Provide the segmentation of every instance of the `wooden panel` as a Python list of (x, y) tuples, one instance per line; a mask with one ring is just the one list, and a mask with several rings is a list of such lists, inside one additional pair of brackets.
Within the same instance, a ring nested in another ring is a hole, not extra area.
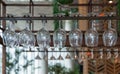
[[(86, 20), (79, 20), (79, 28), (83, 31), (87, 30), (88, 28), (88, 21)], [(86, 16), (88, 13), (88, 7), (86, 6), (80, 6), (79, 9), (79, 13), (82, 15)], [(81, 3), (86, 4), (89, 3), (87, 1), (89, 0), (79, 0), (79, 4), (83, 4)]]
[[(112, 57), (109, 59), (106, 58), (107, 56), (105, 52), (104, 51), (104, 55), (103, 59), (100, 59), (99, 57), (99, 53), (97, 53), (93, 56), (95, 56), (94, 59), (89, 60), (88, 63), (88, 67), (89, 71), (94, 73), (97, 74), (119, 74), (120, 72), (120, 59), (119, 61), (120, 57), (120, 55), (118, 58), (114, 58), (112, 53)], [(120, 50), (120, 49), (119, 48), (119, 50)]]

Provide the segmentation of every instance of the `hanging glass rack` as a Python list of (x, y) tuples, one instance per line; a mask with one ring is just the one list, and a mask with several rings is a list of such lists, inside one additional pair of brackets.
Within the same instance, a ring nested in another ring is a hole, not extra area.
[(115, 20), (120, 20), (120, 16), (102, 16), (98, 17), (94, 16), (81, 16), (77, 15), (79, 16), (71, 16), (57, 17), (53, 16), (39, 17), (35, 16), (31, 17), (16, 17), (12, 18), (6, 17), (0, 17), (0, 20), (9, 20), (13, 19), (18, 20), (101, 20), (105, 19), (106, 20), (110, 20), (108, 19), (112, 20), (117, 19)]
[[(34, 17), (36, 16), (30, 17), (15, 17), (13, 18), (5, 17), (6, 12), (5, 14), (6, 10), (5, 12), (6, 8), (4, 7), (9, 6), (30, 6), (30, 12), (32, 12), (32, 7), (37, 6), (52, 6), (52, 4), (33, 4), (35, 3), (31, 0), (30, 0), (30, 4), (7, 4), (2, 0), (0, 0), (0, 2), (3, 6), (4, 10), (3, 8), (3, 12), (2, 15), (4, 16), (0, 16), (0, 20), (5, 20), (3, 21), (12, 19), (19, 20), (96, 20), (94, 19), (99, 20), (105, 19), (106, 20), (110, 19), (113, 20), (113, 19), (120, 20), (120, 16), (100, 16), (102, 17), (90, 16), (91, 17), (87, 16), (80, 16), (74, 17), (76, 16), (70, 17), (71, 16), (59, 17), (53, 17), (55, 16), (49, 17), (50, 16), (42, 17)], [(104, 6), (109, 5), (116, 6), (117, 4), (118, 3), (112, 4), (91, 4), (87, 3), (89, 4), (73, 4), (69, 6), (91, 6), (89, 5), (94, 6)], [(5, 67), (6, 64), (5, 63), (6, 59), (5, 61), (6, 55), (6, 51), (7, 50), (3, 50), (3, 70), (2, 74), (5, 74), (5, 70), (6, 71), (5, 69), (6, 65)], [(99, 44), (98, 48), (106, 48), (101, 44), (103, 44), (102, 39), (102, 37), (100, 37)], [(120, 47), (120, 43), (118, 42), (117, 45), (114, 47), (112, 48), (119, 48)], [(89, 52), (90, 50), (83, 50), (85, 51), (80, 50), (77, 52)], [(0, 39), (0, 43), (3, 44), (2, 39), (1, 37)], [(25, 52), (37, 52), (35, 51), (22, 51)], [(49, 52), (60, 52), (58, 51), (46, 51)], [(70, 46), (69, 43), (66, 43), (66, 46)], [(94, 50), (94, 52), (101, 52), (101, 51)], [(83, 49), (85, 47), (86, 49), (84, 42), (83, 45)], [(111, 52), (117, 52), (113, 50), (112, 50)], [(63, 52), (68, 52), (68, 51), (60, 51)], [(105, 51), (105, 49), (103, 52), (107, 52), (109, 51)], [(0, 28), (3, 30), (4, 30), (4, 28)], [(120, 38), (118, 38), (118, 41), (120, 40)], [(39, 52), (43, 52), (45, 51), (41, 51)], [(73, 52), (74, 51), (70, 51), (69, 52)], [(50, 44), (53, 45), (53, 43)], [(51, 37), (52, 39), (52, 34)], [(120, 51), (116, 51), (119, 52), (120, 52)], [(1, 9), (1, 5), (0, 7)], [(34, 30), (33, 32), (35, 32)], [(5, 49), (5, 45), (4, 48)], [(89, 47), (87, 48), (89, 49)]]

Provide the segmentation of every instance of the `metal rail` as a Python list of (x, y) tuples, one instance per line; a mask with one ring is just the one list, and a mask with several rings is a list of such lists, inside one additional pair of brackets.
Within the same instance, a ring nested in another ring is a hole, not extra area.
[[(93, 52), (120, 52), (120, 50), (118, 51), (112, 51), (114, 50), (110, 51), (108, 51), (102, 50), (104, 51), (99, 51), (99, 48), (97, 51), (93, 50)], [(72, 50), (73, 51), (47, 51), (48, 53), (51, 52), (76, 52)], [(24, 52), (47, 52), (45, 51), (35, 51), (29, 50), (31, 51), (27, 50), (29, 51), (21, 51)], [(78, 52), (92, 52), (90, 50), (86, 51), (78, 50), (80, 51), (75, 51)]]
[(92, 16), (88, 17), (90, 16), (84, 16), (72, 17), (68, 16), (62, 17), (56, 17), (52, 16), (54, 17), (48, 16), (46, 17), (16, 17), (12, 18), (6, 17), (0, 17), (0, 20), (104, 20), (102, 19), (107, 20), (120, 20), (120, 16), (110, 16), (112, 17), (108, 16), (102, 16), (98, 17)]
[[(114, 4), (91, 4), (93, 6), (107, 6), (105, 5), (112, 6), (116, 6), (118, 4), (116, 3)], [(6, 6), (29, 6), (29, 4), (6, 4)], [(33, 6), (53, 6), (53, 4), (34, 4), (33, 2)], [(90, 4), (71, 4), (68, 6), (89, 6)]]

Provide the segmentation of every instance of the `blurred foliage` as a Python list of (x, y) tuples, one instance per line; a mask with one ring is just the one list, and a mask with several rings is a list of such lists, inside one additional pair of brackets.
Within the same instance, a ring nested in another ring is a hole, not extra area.
[[(16, 50), (15, 53), (15, 58), (14, 59), (13, 58), (13, 57), (10, 52), (11, 51), (7, 52), (6, 53), (6, 70), (7, 74), (10, 74), (10, 72), (13, 68), (16, 74), (17, 74), (18, 70), (19, 72), (19, 67), (16, 68), (17, 63), (19, 63), (19, 56), (21, 53), (21, 51)], [(11, 60), (12, 58), (13, 60), (12, 61), (8, 61)]]
[[(15, 54), (15, 58), (13, 60), (13, 56), (11, 55), (11, 51), (6, 52), (6, 73), (9, 74), (10, 74), (11, 71), (14, 70), (15, 74), (19, 74), (18, 73), (21, 69), (19, 64), (18, 66), (19, 62), (19, 57), (21, 54), (23, 52), (18, 49), (15, 49), (15, 53), (13, 54)], [(22, 68), (27, 69), (28, 66), (32, 65), (33, 60), (27, 60), (27, 56), (23, 58), (25, 59), (23, 60), (26, 60), (26, 62), (23, 66), (22, 64)], [(9, 49), (8, 48), (8, 50), (9, 50)], [(12, 59), (12, 60), (11, 61), (11, 59)]]
[[(54, 15), (60, 13), (64, 13), (66, 15), (64, 16), (69, 16), (71, 14), (69, 13), (74, 13), (78, 11), (78, 8), (69, 8), (63, 11), (59, 9), (61, 9), (58, 2), (56, 1), (59, 1), (68, 2), (66, 1), (70, 2), (68, 1), (73, 2), (72, 0), (53, 0), (53, 13)], [(54, 20), (54, 30), (55, 30), (59, 28), (59, 20)], [(64, 7), (64, 4), (60, 4), (63, 5)]]
[(73, 0), (57, 0), (57, 2), (59, 2), (61, 4), (69, 4), (73, 3)]
[(78, 66), (80, 65), (75, 65), (73, 69), (74, 70), (70, 70), (63, 66), (62, 67), (60, 63), (58, 63), (52, 66), (49, 66), (48, 69), (49, 72), (54, 72), (56, 74), (83, 74), (79, 72), (79, 67)]

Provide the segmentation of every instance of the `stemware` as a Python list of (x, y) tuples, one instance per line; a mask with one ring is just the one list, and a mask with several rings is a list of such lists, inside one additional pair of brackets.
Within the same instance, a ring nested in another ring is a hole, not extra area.
[[(25, 50), (29, 50), (28, 49), (30, 50), (32, 49), (31, 48), (35, 46), (35, 41), (36, 43), (35, 39), (35, 36), (34, 35), (31, 31), (29, 27), (29, 26), (31, 22), (30, 20), (26, 20), (25, 29), (24, 29), (20, 32), (19, 39), (20, 37), (20, 42), (19, 42), (23, 47), (28, 48)], [(28, 14), (23, 15), (26, 17), (27, 17), (30, 15)], [(30, 48), (30, 49), (29, 49), (29, 48)]]
[[(16, 26), (14, 25), (16, 22), (16, 20), (9, 20), (8, 22), (10, 23), (6, 26), (8, 26), (6, 29), (3, 33), (3, 41), (4, 45), (5, 45), (9, 47), (14, 47), (19, 45), (19, 43), (18, 34), (16, 33), (14, 27)], [(12, 14), (8, 14), (9, 17), (13, 17), (13, 15)]]
[(78, 30), (78, 26), (77, 22), (79, 21), (74, 21), (75, 23), (75, 28), (74, 29), (70, 31), (69, 36), (69, 41), (71, 46), (74, 50), (74, 54), (75, 54), (74, 58), (77, 59), (77, 53), (76, 55), (77, 49), (78, 47), (82, 46), (82, 41), (83, 35), (81, 31), (80, 30), (79, 28)]
[(71, 59), (71, 57), (69, 53), (69, 48), (66, 48), (67, 56), (66, 54), (65, 59)]
[(56, 60), (56, 59), (53, 53), (54, 53), (54, 48), (51, 48), (52, 52), (52, 57), (51, 55), (50, 60)]
[[(111, 28), (111, 26), (112, 24), (110, 19), (108, 23), (108, 28), (103, 34), (103, 42), (104, 46), (109, 47), (115, 46), (117, 42), (117, 31), (115, 29)], [(108, 55), (107, 59), (110, 59), (111, 57), (111, 53), (109, 48), (107, 49), (108, 53), (107, 51), (107, 57)]]
[(41, 58), (39, 54), (39, 50), (40, 51), (38, 46), (37, 50), (38, 48), (37, 57), (36, 55), (35, 59), (40, 60), (41, 60)]
[(100, 59), (103, 59), (104, 55), (103, 50), (103, 48), (101, 48), (99, 49)]
[(94, 58), (93, 54), (94, 55), (93, 53), (93, 48), (98, 46), (98, 36), (99, 36), (98, 32), (97, 32), (95, 27), (94, 26), (96, 22), (95, 20), (92, 20), (92, 24), (91, 28), (86, 31), (85, 34), (85, 43), (87, 47), (91, 47), (92, 49), (90, 49), (91, 51), (91, 56), (92, 60)]
[[(54, 47), (59, 49), (60, 50), (60, 54), (58, 58), (58, 59), (63, 60), (63, 57), (61, 55), (61, 49), (65, 46), (66, 40), (66, 34), (65, 30), (62, 29), (62, 21), (59, 21), (59, 28), (54, 32), (53, 37)], [(60, 17), (64, 15), (63, 13), (62, 13), (56, 14)]]
[[(44, 59), (47, 60), (47, 49), (50, 45), (51, 38), (50, 37), (50, 33), (45, 29), (45, 25), (47, 22), (47, 20), (42, 20), (42, 27), (38, 32), (36, 38), (37, 36), (37, 43), (40, 48), (44, 51), (45, 51), (44, 55)], [(46, 15), (41, 15), (42, 17)]]

